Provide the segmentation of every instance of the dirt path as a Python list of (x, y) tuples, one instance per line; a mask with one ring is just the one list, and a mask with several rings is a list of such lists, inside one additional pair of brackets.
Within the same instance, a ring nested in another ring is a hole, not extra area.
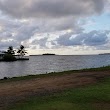
[(0, 110), (5, 110), (6, 107), (18, 101), (26, 99), (28, 97), (36, 96), (39, 95), (43, 95), (56, 92), (61, 91), (68, 88), (79, 87), (91, 84), (93, 84), (99, 81), (105, 77), (108, 76), (110, 76), (110, 69), (109, 71), (105, 71), (91, 72), (83, 72), (71, 74), (62, 75), (58, 76), (50, 76), (41, 78), (37, 78), (25, 80), (19, 81), (14, 81), (2, 83), (0, 83)]

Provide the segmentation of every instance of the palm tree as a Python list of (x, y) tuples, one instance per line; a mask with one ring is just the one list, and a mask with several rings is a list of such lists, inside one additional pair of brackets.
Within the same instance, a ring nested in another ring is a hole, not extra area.
[(24, 48), (26, 48), (22, 45), (21, 45), (17, 52), (19, 56), (23, 57), (27, 52), (26, 51)]
[(15, 50), (13, 50), (13, 46), (9, 46), (7, 51), (7, 55), (8, 54), (14, 55), (15, 54)]
[(4, 57), (3, 55), (3, 60), (6, 61), (16, 61), (16, 59), (14, 55), (15, 54), (15, 50), (13, 50), (13, 46), (9, 46), (7, 51), (3, 53), (5, 53)]

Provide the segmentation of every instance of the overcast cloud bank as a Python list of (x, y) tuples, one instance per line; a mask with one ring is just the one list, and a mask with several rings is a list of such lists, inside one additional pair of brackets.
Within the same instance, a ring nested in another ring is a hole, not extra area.
[[(4, 49), (11, 45), (16, 47), (21, 44), (25, 45), (29, 48), (36, 49), (48, 49), (61, 48), (62, 46), (69, 47), (73, 47), (77, 45), (82, 46), (92, 46), (96, 47), (96, 48), (100, 46), (100, 49), (106, 46), (106, 44), (108, 49), (108, 45), (110, 41), (109, 40), (110, 35), (109, 34), (109, 30), (103, 30), (103, 32), (100, 31), (102, 30), (93, 30), (90, 32), (85, 32), (84, 33), (85, 29), (83, 26), (84, 24), (79, 23), (79, 20), (94, 16), (99, 16), (104, 13), (107, 12), (109, 13), (108, 8), (109, 10), (109, 5), (110, 1), (108, 0), (107, 1), (103, 0), (67, 0), (69, 1), (63, 0), (0, 0), (0, 45), (1, 49)], [(48, 36), (44, 36), (43, 37), (44, 33), (51, 34)], [(52, 32), (54, 32), (54, 39), (52, 38), (53, 36)], [(57, 34), (58, 32), (62, 34)], [(40, 34), (40, 36), (37, 35)]]

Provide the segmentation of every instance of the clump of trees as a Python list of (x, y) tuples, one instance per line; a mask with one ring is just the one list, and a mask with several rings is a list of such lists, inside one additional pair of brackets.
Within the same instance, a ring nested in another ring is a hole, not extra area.
[(17, 60), (16, 57), (11, 54), (6, 53), (3, 57), (3, 60), (6, 61), (16, 61)]
[(6, 61), (16, 61), (16, 59), (14, 55), (15, 54), (15, 50), (13, 50), (13, 46), (9, 46), (7, 52), (6, 50), (4, 57), (3, 55), (3, 60)]
[(4, 57), (3, 55), (3, 60), (6, 61), (16, 61), (18, 59), (14, 56), (19, 56), (19, 58), (23, 58), (23, 56), (27, 53), (24, 46), (22, 44), (18, 50), (17, 50), (17, 54), (19, 55), (15, 55), (15, 52), (16, 50), (13, 49), (13, 46), (9, 46), (6, 52), (5, 53)]

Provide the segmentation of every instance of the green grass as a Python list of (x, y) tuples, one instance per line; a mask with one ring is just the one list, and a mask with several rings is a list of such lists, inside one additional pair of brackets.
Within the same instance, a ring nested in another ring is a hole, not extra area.
[(75, 88), (63, 91), (62, 93), (56, 93), (52, 95), (41, 96), (33, 97), (35, 98), (31, 97), (31, 98), (24, 101), (20, 102), (15, 105), (14, 105), (7, 110), (110, 110), (110, 78), (106, 78), (108, 79), (105, 79), (101, 82), (96, 84), (96, 85), (87, 86), (82, 88)]

